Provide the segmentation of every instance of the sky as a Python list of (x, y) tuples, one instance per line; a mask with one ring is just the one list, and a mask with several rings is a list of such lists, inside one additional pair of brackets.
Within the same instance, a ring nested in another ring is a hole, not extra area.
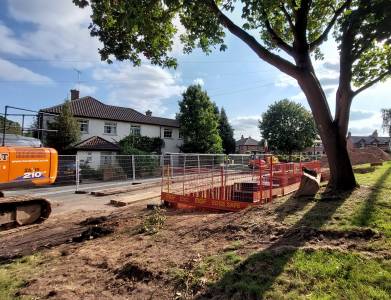
[[(98, 39), (90, 37), (88, 28), (91, 10), (74, 7), (72, 0), (0, 0), (0, 111), (4, 110), (4, 105), (10, 105), (35, 110), (59, 104), (69, 97), (69, 89), (78, 88), (82, 96), (92, 96), (107, 104), (130, 107), (144, 113), (148, 109), (152, 111), (153, 115), (174, 118), (178, 110), (178, 102), (187, 86), (196, 83), (201, 84), (215, 103), (220, 107), (224, 106), (237, 139), (242, 135), (260, 139), (258, 122), (262, 114), (270, 104), (280, 99), (287, 98), (300, 103), (309, 108), (306, 100), (295, 81), (261, 60), (239, 39), (227, 32), (226, 41), (228, 48), (224, 53), (216, 50), (208, 56), (197, 50), (189, 55), (183, 54), (177, 37), (172, 53), (178, 60), (179, 64), (177, 70), (170, 70), (151, 65), (145, 59), (140, 67), (133, 67), (130, 62), (115, 62), (110, 65), (101, 61), (97, 50), (101, 45)], [(389, 99), (391, 92), (391, 80), (384, 83), (380, 83), (358, 95), (353, 101), (350, 118), (349, 129), (353, 135), (370, 135), (376, 128), (381, 135), (385, 135), (381, 128), (381, 108), (390, 108)], [(326, 59), (315, 62), (316, 71), (328, 97), (330, 107), (334, 112), (336, 83), (338, 82), (338, 52), (334, 42), (330, 40), (321, 48)], [(232, 16), (235, 21), (240, 22), (237, 13)], [(79, 80), (77, 71), (81, 71)]]

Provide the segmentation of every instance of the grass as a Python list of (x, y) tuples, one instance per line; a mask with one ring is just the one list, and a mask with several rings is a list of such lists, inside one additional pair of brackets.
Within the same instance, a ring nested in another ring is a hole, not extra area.
[[(363, 174), (358, 173), (360, 172), (355, 172), (356, 179), (360, 185), (373, 187), (374, 186), (381, 187), (379, 188), (391, 189), (391, 175), (391, 161), (387, 161), (389, 162), (384, 162), (382, 166), (380, 166), (374, 167), (374, 171)], [(354, 170), (360, 170), (366, 168), (370, 168), (370, 164), (365, 164), (363, 165), (356, 166), (355, 165)], [(384, 180), (381, 180), (382, 176), (388, 177), (388, 181), (385, 177)]]
[[(309, 251), (305, 250), (289, 250), (277, 255), (271, 252), (265, 252), (257, 253), (251, 256), (235, 270), (226, 274), (219, 282), (210, 293), (223, 293), (227, 298), (246, 299), (260, 299), (261, 295), (266, 299), (389, 299), (391, 292), (391, 264), (375, 260), (364, 258), (357, 254), (326, 250)], [(283, 272), (279, 272), (282, 267)]]
[(234, 251), (229, 251), (221, 254), (206, 257), (193, 260), (181, 268), (174, 268), (171, 273), (171, 275), (179, 290), (185, 294), (182, 295), (186, 298), (193, 296), (198, 291), (206, 286), (213, 284), (225, 274), (233, 270), (243, 259)]
[(27, 284), (29, 279), (35, 272), (37, 266), (43, 262), (43, 257), (38, 254), (35, 255), (27, 256), (17, 260), (11, 263), (0, 265), (0, 299), (4, 300), (29, 299), (18, 295), (18, 291), (22, 288)]
[(362, 188), (335, 199), (324, 199), (320, 196), (310, 199), (299, 199), (287, 198), (278, 200), (277, 219), (292, 228), (298, 228), (305, 226), (325, 230), (329, 229), (341, 231), (370, 228), (380, 233), (383, 237), (368, 242), (367, 251), (389, 253), (385, 256), (379, 255), (375, 258), (351, 251), (347, 252), (336, 249), (331, 250), (322, 248), (309, 250), (301, 247), (305, 244), (306, 240), (294, 242), (297, 248), (283, 248), (276, 250), (273, 246), (244, 258), (233, 270), (227, 272), (211, 287), (207, 293), (215, 295), (222, 295), (226, 298), (245, 299), (391, 299), (391, 251), (391, 161), (383, 165), (368, 169), (369, 165), (359, 166), (360, 170), (356, 177)]
[[(191, 298), (201, 291), (205, 291), (209, 295), (229, 299), (387, 299), (391, 299), (391, 204), (391, 161), (383, 165), (372, 168), (368, 165), (358, 166), (356, 176), (358, 183), (363, 187), (335, 199), (324, 199), (320, 196), (310, 199), (280, 198), (274, 202), (276, 221), (295, 229), (306, 227), (325, 230), (329, 229), (341, 231), (370, 228), (380, 233), (381, 238), (369, 241), (365, 249), (373, 252), (373, 257), (359, 252), (320, 248), (316, 245), (311, 248), (303, 248), (309, 240), (305, 239), (291, 242), (296, 247), (279, 247), (280, 237), (276, 244), (256, 253), (245, 254), (245, 241), (234, 241), (219, 253), (206, 257), (198, 257), (176, 268), (172, 268), (171, 277), (182, 298)], [(26, 285), (43, 259), (41, 255), (33, 255), (0, 266), (0, 299), (23, 299), (16, 293)], [(137, 229), (139, 233), (155, 234), (163, 227), (166, 219), (164, 212), (158, 209), (149, 214)]]

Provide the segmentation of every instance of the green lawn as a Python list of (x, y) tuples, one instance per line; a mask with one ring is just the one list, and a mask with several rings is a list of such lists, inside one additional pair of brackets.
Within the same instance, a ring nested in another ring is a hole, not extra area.
[[(369, 173), (356, 175), (361, 188), (348, 195), (344, 195), (339, 199), (323, 199), (320, 195), (311, 200), (303, 200), (296, 210), (282, 216), (280, 222), (298, 228), (306, 226), (316, 229), (342, 231), (369, 228), (379, 233), (382, 237), (368, 243), (367, 251), (371, 251), (372, 255), (355, 251), (322, 248), (298, 249), (287, 248), (276, 252), (271, 249), (264, 250), (243, 258), (230, 265), (220, 279), (209, 278), (209, 293), (221, 295), (226, 298), (245, 299), (391, 299), (391, 231), (391, 161), (382, 166), (371, 169)], [(297, 200), (290, 198), (278, 200), (280, 207)], [(357, 166), (360, 172), (370, 165)], [(208, 274), (207, 270), (202, 273), (203, 277)]]

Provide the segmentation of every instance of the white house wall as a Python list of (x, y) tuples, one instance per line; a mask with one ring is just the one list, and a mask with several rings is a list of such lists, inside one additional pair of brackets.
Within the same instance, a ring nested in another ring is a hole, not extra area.
[[(164, 141), (165, 146), (161, 149), (164, 153), (169, 152), (179, 152), (179, 146), (182, 145), (182, 141), (179, 137), (179, 129), (170, 127), (155, 125), (132, 123), (123, 122), (106, 120), (95, 119), (81, 118), (76, 118), (79, 120), (88, 120), (88, 133), (81, 133), (81, 139), (82, 141), (94, 136), (99, 136), (110, 142), (118, 142), (130, 134), (130, 125), (140, 125), (141, 134), (142, 136), (153, 137), (161, 137)], [(117, 123), (117, 134), (104, 134), (104, 128), (105, 122)], [(172, 138), (164, 138), (164, 128), (169, 128), (173, 130)], [(46, 130), (47, 126), (47, 122), (51, 117), (44, 116), (43, 126)]]

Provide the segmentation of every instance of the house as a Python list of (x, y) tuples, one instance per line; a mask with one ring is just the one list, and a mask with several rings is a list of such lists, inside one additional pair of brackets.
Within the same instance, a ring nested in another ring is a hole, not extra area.
[(248, 138), (244, 138), (243, 134), (240, 139), (236, 141), (236, 153), (244, 154), (246, 153), (250, 153), (253, 151), (263, 151), (263, 147), (261, 147), (259, 141), (258, 141), (254, 139), (249, 136)]
[(320, 138), (318, 137), (319, 138), (315, 139), (313, 146), (305, 148), (302, 153), (305, 155), (323, 155), (325, 154), (325, 150), (322, 142)]
[(348, 133), (347, 142), (349, 147), (356, 148), (365, 148), (369, 146), (374, 146), (386, 151), (390, 152), (391, 148), (390, 149), (391, 146), (390, 137), (383, 137), (379, 136), (377, 130), (375, 130), (371, 135), (367, 136), (352, 136), (350, 132)]
[[(139, 135), (151, 137), (159, 137), (164, 140), (163, 153), (170, 152), (179, 152), (179, 148), (182, 144), (182, 140), (179, 134), (179, 124), (177, 120), (152, 116), (152, 112), (148, 111), (144, 114), (130, 108), (108, 105), (90, 96), (79, 97), (79, 91), (75, 90), (71, 90), (70, 108), (72, 113), (79, 123), (81, 135), (81, 142), (74, 146), (79, 154), (87, 160), (97, 160), (99, 156), (104, 159), (108, 156), (115, 154), (119, 151), (117, 144), (119, 141), (129, 135)], [(40, 112), (48, 113), (56, 115), (60, 113), (63, 105), (61, 104), (52, 107), (41, 109)], [(42, 113), (40, 122), (43, 129), (46, 129), (53, 116), (43, 115)]]

